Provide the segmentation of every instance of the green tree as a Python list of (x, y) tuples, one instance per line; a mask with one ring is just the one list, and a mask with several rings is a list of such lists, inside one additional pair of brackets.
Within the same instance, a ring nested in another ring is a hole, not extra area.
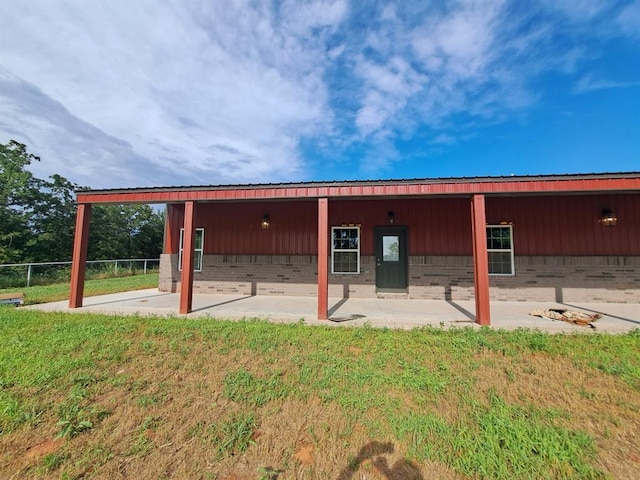
[(62, 176), (55, 174), (50, 177), (50, 181), (40, 181), (39, 194), (33, 202), (29, 222), (30, 238), (25, 245), (31, 261), (37, 262), (58, 261), (67, 261), (71, 259), (75, 224), (76, 206), (74, 198), (74, 191), (78, 187)]
[(11, 140), (5, 145), (0, 143), (0, 263), (7, 263), (18, 262), (22, 260), (27, 242), (29, 238), (29, 228), (30, 206), (38, 195), (38, 181), (26, 168), (33, 161), (39, 161), (38, 157), (27, 152), (25, 145), (15, 141)]
[(136, 235), (136, 250), (138, 258), (158, 258), (162, 252), (163, 241), (164, 239), (165, 215), (164, 210), (154, 211), (149, 205), (143, 205), (147, 210), (147, 214), (145, 220), (141, 225)]
[(164, 212), (156, 212), (148, 205), (97, 205), (92, 211), (89, 238), (89, 247), (88, 255), (90, 259), (143, 258), (156, 258), (161, 254), (163, 236), (164, 220)]
[[(36, 177), (26, 168), (34, 161), (40, 161), (38, 157), (28, 152), (24, 144), (11, 140), (6, 145), (0, 144), (0, 263), (15, 263), (61, 261), (71, 260), (76, 212), (74, 193), (79, 187), (60, 175), (54, 174), (47, 181)], [(164, 226), (164, 214), (153, 209), (147, 205), (98, 205), (92, 210), (88, 254), (90, 259), (141, 258), (157, 258), (161, 252)]]

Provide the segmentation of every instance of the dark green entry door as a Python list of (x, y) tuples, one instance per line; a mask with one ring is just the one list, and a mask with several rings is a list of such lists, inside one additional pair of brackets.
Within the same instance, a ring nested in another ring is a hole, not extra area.
[(376, 275), (376, 285), (377, 289), (394, 291), (394, 290), (405, 291), (407, 287), (407, 228), (402, 226), (396, 227), (376, 227), (374, 231), (375, 239)]

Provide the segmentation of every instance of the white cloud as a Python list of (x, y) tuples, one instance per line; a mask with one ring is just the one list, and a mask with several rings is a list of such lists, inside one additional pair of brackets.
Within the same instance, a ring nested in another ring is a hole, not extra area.
[[(2, 65), (25, 84), (35, 85), (44, 96), (63, 105), (69, 117), (88, 124), (130, 146), (129, 157), (143, 158), (167, 174), (167, 179), (187, 170), (208, 172), (206, 176), (194, 175), (191, 182), (263, 181), (299, 178), (303, 168), (296, 145), (301, 135), (321, 134), (330, 128), (331, 114), (326, 105), (327, 93), (322, 77), (325, 60), (321, 31), (316, 45), (310, 45), (306, 36), (311, 28), (335, 28), (345, 13), (344, 2), (318, 2), (297, 8), (288, 4), (284, 22), (290, 21), (295, 28), (281, 27), (275, 13), (263, 6), (247, 2), (211, 2), (200, 6), (199, 2), (114, 1), (103, 3), (81, 1), (16, 3), (6, 11), (1, 22)], [(36, 146), (51, 159), (53, 171), (70, 176), (64, 132), (59, 139), (36, 140)], [(2, 100), (15, 106), (24, 101), (24, 91), (13, 89), (16, 95)], [(22, 136), (37, 138), (33, 125), (27, 122), (19, 126)], [(141, 181), (128, 174), (125, 160), (120, 181), (138, 185)]]
[(379, 131), (404, 108), (408, 99), (420, 90), (428, 83), (428, 77), (418, 74), (404, 59), (397, 57), (392, 58), (384, 65), (377, 64), (360, 57), (357, 63), (355, 71), (365, 82), (367, 93), (363, 99), (362, 106), (357, 115), (356, 123), (362, 135), (366, 136)]
[(348, 10), (347, 2), (343, 0), (316, 0), (301, 4), (293, 0), (287, 0), (282, 4), (281, 9), (284, 14), (284, 22), (289, 30), (299, 35), (307, 35), (314, 29), (336, 29), (346, 17)]
[(414, 37), (412, 44), (419, 58), (424, 61), (427, 65), (442, 66), (449, 72), (461, 77), (472, 77), (482, 73), (487, 64), (491, 61), (496, 24), (500, 17), (504, 5), (503, 1), (481, 0), (461, 2), (458, 7), (441, 18), (429, 19), (413, 32)]
[[(430, 141), (446, 147), (452, 138), (463, 142), (472, 126), (503, 121), (535, 104), (545, 93), (541, 80), (549, 73), (579, 79), (576, 92), (635, 85), (632, 77), (627, 83), (596, 80), (584, 73), (606, 55), (607, 40), (637, 41), (640, 24), (640, 0), (545, 0), (534, 4), (507, 0), (458, 0), (430, 2), (383, 1), (366, 4), (344, 0), (223, 1), (175, 0), (163, 1), (33, 0), (6, 4), (0, 17), (0, 143), (14, 137), (25, 142), (43, 157), (41, 172), (60, 173), (77, 182), (98, 187), (160, 184), (286, 181), (316, 177), (305, 150), (321, 165), (355, 163), (366, 176), (389, 171), (401, 158), (394, 144), (419, 132), (448, 131)], [(465, 127), (453, 127), (462, 116)]]
[(598, 90), (617, 88), (631, 88), (640, 86), (640, 81), (628, 82), (603, 79), (594, 79), (592, 76), (588, 75), (581, 78), (577, 83), (575, 89), (575, 93), (586, 93)]
[(448, 11), (426, 10), (417, 18), (411, 19), (414, 26), (410, 28), (398, 17), (395, 10), (386, 9), (383, 16), (384, 25), (366, 34), (366, 45), (375, 51), (378, 58), (374, 61), (361, 55), (356, 58), (355, 74), (364, 81), (365, 89), (355, 123), (363, 137), (379, 134), (384, 130), (391, 135), (394, 129), (405, 131), (420, 123), (436, 125), (453, 112), (486, 110), (488, 96), (477, 94), (489, 83), (496, 83), (495, 70), (490, 68), (496, 60), (495, 38), (505, 2), (480, 0), (475, 1), (456, 2)]
[(455, 143), (456, 143), (456, 141), (455, 137), (445, 133), (441, 133), (436, 136), (431, 142), (432, 144), (451, 145)]
[(621, 11), (618, 17), (618, 22), (623, 32), (628, 35), (635, 36), (640, 36), (640, 0), (636, 0)]

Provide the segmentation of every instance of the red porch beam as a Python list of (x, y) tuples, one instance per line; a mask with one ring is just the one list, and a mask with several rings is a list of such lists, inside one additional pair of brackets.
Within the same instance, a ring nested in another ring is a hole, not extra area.
[(328, 245), (328, 198), (318, 198), (318, 257), (317, 261), (318, 267), (318, 320), (328, 320), (328, 256), (329, 252)]
[(77, 208), (72, 261), (69, 303), (69, 308), (77, 308), (82, 307), (86, 266), (88, 243), (89, 226), (90, 222), (91, 204), (79, 204)]
[(490, 325), (489, 275), (488, 268), (488, 259), (486, 233), (486, 222), (485, 199), (484, 195), (473, 195), (471, 199), (472, 230), (473, 242), (473, 254), (474, 276), (475, 298), (476, 322), (481, 325)]
[(220, 186), (185, 188), (175, 187), (154, 189), (118, 190), (99, 190), (76, 193), (78, 201), (85, 203), (167, 203), (188, 201), (242, 200), (349, 197), (409, 196), (418, 195), (445, 195), (508, 194), (521, 195), (539, 193), (578, 193), (637, 192), (640, 188), (640, 174), (629, 174), (629, 178), (622, 178), (615, 176), (611, 178), (588, 175), (510, 178), (506, 180), (501, 178), (491, 178), (471, 180), (465, 178), (440, 180), (436, 179), (420, 181), (346, 182), (320, 184), (284, 184), (280, 186), (256, 185), (251, 187), (243, 186), (226, 187)]
[(195, 202), (191, 201), (185, 202), (183, 243), (182, 260), (181, 283), (179, 313), (186, 314), (192, 312), (193, 281), (194, 277), (193, 269), (194, 265), (195, 229), (194, 215), (195, 211)]

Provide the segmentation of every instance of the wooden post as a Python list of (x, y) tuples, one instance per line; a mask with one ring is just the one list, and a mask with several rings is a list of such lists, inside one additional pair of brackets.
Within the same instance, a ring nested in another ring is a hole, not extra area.
[(180, 297), (179, 314), (185, 314), (190, 313), (192, 309), (193, 283), (194, 276), (193, 272), (194, 262), (195, 230), (195, 224), (194, 220), (195, 212), (195, 202), (191, 201), (185, 202), (184, 219), (184, 227), (183, 242), (182, 261), (181, 284)]
[(85, 278), (87, 251), (91, 208), (91, 204), (79, 204), (77, 207), (76, 221), (72, 259), (72, 263), (70, 285), (69, 308), (75, 308), (82, 307), (83, 303), (84, 284)]
[(487, 252), (485, 199), (484, 195), (473, 195), (471, 202), (472, 230), (473, 242), (473, 255), (474, 275), (475, 297), (476, 323), (483, 325), (490, 325), (489, 275), (488, 272), (488, 256)]
[(318, 257), (317, 261), (318, 267), (318, 320), (328, 320), (328, 263), (329, 247), (328, 242), (329, 238), (328, 229), (328, 198), (318, 198)]

